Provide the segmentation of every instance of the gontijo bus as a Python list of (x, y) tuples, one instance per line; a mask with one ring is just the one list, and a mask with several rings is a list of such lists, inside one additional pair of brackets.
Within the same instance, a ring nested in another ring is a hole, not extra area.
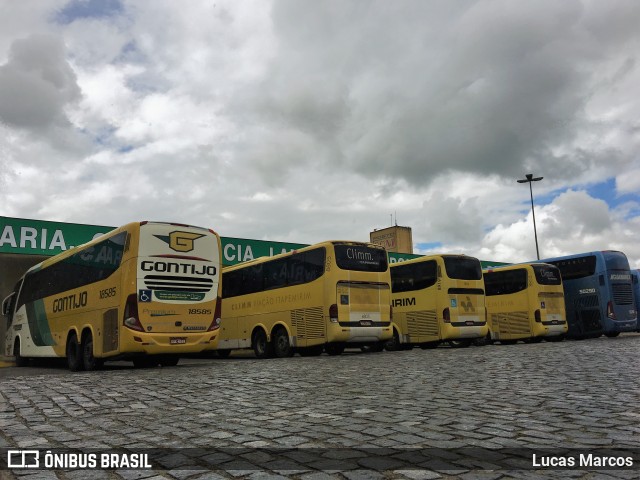
[(217, 348), (220, 355), (225, 357), (233, 349), (252, 348), (258, 358), (277, 357), (289, 357), (296, 350), (302, 355), (319, 355), (323, 350), (332, 355), (340, 354), (348, 346), (371, 346), (381, 351), (384, 342), (391, 337), (390, 318), (390, 277), (386, 251), (381, 247), (373, 244), (343, 241), (327, 241), (291, 252), (263, 258), (224, 268), (221, 332)]
[(431, 255), (391, 265), (393, 321), (393, 337), (386, 345), (387, 349), (392, 350), (419, 345), (425, 348), (435, 346), (444, 341), (448, 341), (453, 347), (468, 346), (473, 339), (485, 337), (487, 333), (485, 314), (485, 300), (481, 264), (477, 258), (463, 255)]
[(129, 359), (139, 366), (156, 364), (175, 365), (181, 354), (210, 350), (216, 346), (220, 319), (220, 278), (221, 252), (219, 236), (212, 230), (179, 224), (148, 222), (126, 224), (85, 244), (52, 257), (29, 269), (3, 303), (2, 310), (7, 319), (6, 355), (14, 356), (18, 365), (24, 365), (30, 357), (66, 357), (70, 370), (94, 370), (105, 360)]
[(562, 281), (559, 269), (551, 264), (533, 263), (529, 264), (519, 264), (484, 270), (484, 276), (487, 316), (489, 329), (488, 340), (508, 344), (515, 343), (519, 340), (528, 341), (536, 341), (544, 338), (548, 340), (562, 340), (568, 329), (566, 319)]
[(562, 257), (539, 260), (545, 263), (551, 263), (560, 269), (563, 281), (568, 328), (567, 336), (581, 338), (599, 336), (603, 333), (612, 338), (623, 332), (635, 331), (637, 327), (637, 315), (634, 299), (630, 268), (627, 258), (624, 253), (617, 251), (595, 251)]

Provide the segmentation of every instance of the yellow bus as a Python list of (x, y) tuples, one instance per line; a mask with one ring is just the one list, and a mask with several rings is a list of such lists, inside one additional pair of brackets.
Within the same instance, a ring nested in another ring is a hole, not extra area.
[(221, 248), (219, 236), (211, 230), (186, 225), (154, 222), (141, 222), (128, 224), (35, 265), (19, 280), (13, 292), (3, 301), (2, 311), (7, 321), (5, 355), (14, 356), (18, 366), (25, 365), (31, 357), (65, 357), (70, 370), (95, 370), (106, 360), (132, 360), (136, 366), (173, 365), (178, 363), (180, 355), (213, 349), (216, 345), (220, 320), (220, 282)]
[(393, 336), (386, 346), (387, 350), (399, 350), (419, 345), (424, 348), (434, 347), (446, 341), (453, 347), (468, 347), (474, 339), (485, 337), (488, 331), (486, 326), (484, 288), (480, 261), (476, 258), (463, 255), (431, 255), (391, 265), (393, 321)]
[(560, 270), (553, 265), (541, 263), (518, 264), (487, 270), (484, 275), (489, 331), (488, 342), (497, 341), (503, 344), (512, 344), (520, 340), (532, 342), (544, 339), (554, 341), (562, 340), (568, 329), (565, 312), (564, 294)]
[(383, 350), (384, 342), (391, 337), (390, 318), (390, 281), (387, 254), (383, 248), (373, 244), (342, 241), (328, 241), (272, 257), (264, 257), (223, 269), (223, 290), (221, 331), (218, 346), (218, 354), (224, 358), (231, 350), (252, 348), (258, 358), (289, 357), (297, 350), (302, 356), (322, 354), (323, 350), (332, 355), (340, 355), (347, 346), (359, 347), (369, 346), (376, 350)]

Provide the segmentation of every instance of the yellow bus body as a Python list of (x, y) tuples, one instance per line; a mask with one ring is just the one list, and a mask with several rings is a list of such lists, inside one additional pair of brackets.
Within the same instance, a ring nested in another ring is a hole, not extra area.
[[(484, 271), (488, 323), (491, 340), (503, 343), (513, 343), (519, 340), (539, 339), (543, 338), (560, 340), (568, 329), (565, 312), (564, 293), (559, 271), (553, 265), (533, 263), (512, 265)], [(536, 269), (540, 272), (547, 272), (539, 279), (548, 284), (541, 284), (536, 273)]]
[[(393, 291), (392, 296), (394, 337), (388, 348), (392, 350), (404, 346), (420, 345), (425, 346), (435, 346), (442, 341), (449, 341), (456, 346), (466, 346), (474, 339), (486, 336), (488, 330), (485, 317), (485, 302), (480, 263), (476, 258), (461, 255), (431, 255), (391, 265)], [(447, 274), (445, 260), (452, 262), (459, 261), (469, 263), (473, 271), (470, 279), (456, 279)]]
[[(154, 222), (139, 222), (128, 224), (82, 245), (46, 260), (30, 269), (20, 281), (10, 301), (13, 307), (9, 319), (4, 353), (25, 358), (33, 357), (68, 357), (75, 353), (70, 343), (76, 342), (81, 356), (86, 355), (88, 360), (129, 359), (159, 355), (178, 355), (209, 350), (216, 346), (219, 326), (221, 245), (219, 236), (213, 231), (191, 226)], [(74, 370), (86, 367), (81, 363), (70, 367)]]
[[(263, 258), (224, 268), (221, 333), (217, 347), (222, 356), (235, 349), (253, 348), (260, 359), (273, 355), (283, 357), (290, 356), (296, 348), (301, 354), (320, 354), (324, 346), (329, 353), (340, 353), (346, 346), (381, 345), (391, 337), (390, 318), (390, 278), (385, 249), (372, 244), (340, 241), (328, 241), (291, 252)], [(358, 258), (349, 259), (357, 266), (360, 261), (365, 271), (340, 267), (341, 258), (352, 254)], [(256, 336), (261, 336), (265, 351), (256, 351)]]

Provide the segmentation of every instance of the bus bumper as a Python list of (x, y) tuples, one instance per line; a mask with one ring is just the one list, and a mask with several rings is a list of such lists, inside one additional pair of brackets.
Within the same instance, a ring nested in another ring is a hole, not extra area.
[(466, 339), (481, 338), (486, 336), (488, 332), (488, 326), (485, 321), (480, 324), (474, 325), (456, 326), (446, 323), (441, 324), (441, 339), (443, 340)]
[(556, 336), (566, 334), (568, 330), (567, 322), (561, 324), (549, 325), (543, 325), (544, 333), (539, 336), (548, 337)]
[(159, 354), (178, 354), (197, 353), (217, 348), (218, 340), (218, 332), (204, 332), (196, 334), (192, 333), (185, 334), (177, 333), (150, 333), (131, 331), (122, 336), (122, 343), (120, 347), (120, 353), (143, 353), (152, 355)]
[(390, 340), (394, 334), (390, 324), (386, 326), (374, 326), (370, 327), (364, 326), (342, 326), (338, 324), (330, 324), (328, 328), (327, 337), (327, 342), (366, 343), (384, 341)]
[[(635, 321), (612, 321), (612, 329), (609, 331), (616, 332), (632, 332), (636, 331), (638, 324), (637, 320)], [(604, 330), (607, 331), (609, 330)]]

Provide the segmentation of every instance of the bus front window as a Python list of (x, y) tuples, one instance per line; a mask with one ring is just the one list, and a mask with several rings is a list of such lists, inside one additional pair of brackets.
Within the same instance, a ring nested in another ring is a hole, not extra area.
[(446, 272), (449, 278), (463, 280), (478, 280), (482, 279), (482, 271), (480, 261), (477, 259), (472, 257), (458, 256), (452, 256), (445, 255), (443, 256)]
[(335, 244), (336, 263), (338, 267), (344, 270), (363, 271), (368, 272), (384, 272), (388, 269), (387, 260), (387, 255), (386, 250), (379, 248), (372, 248), (364, 245), (348, 244)]
[(532, 265), (535, 275), (538, 284), (543, 285), (560, 285), (561, 283), (560, 271), (557, 267), (549, 265)]

